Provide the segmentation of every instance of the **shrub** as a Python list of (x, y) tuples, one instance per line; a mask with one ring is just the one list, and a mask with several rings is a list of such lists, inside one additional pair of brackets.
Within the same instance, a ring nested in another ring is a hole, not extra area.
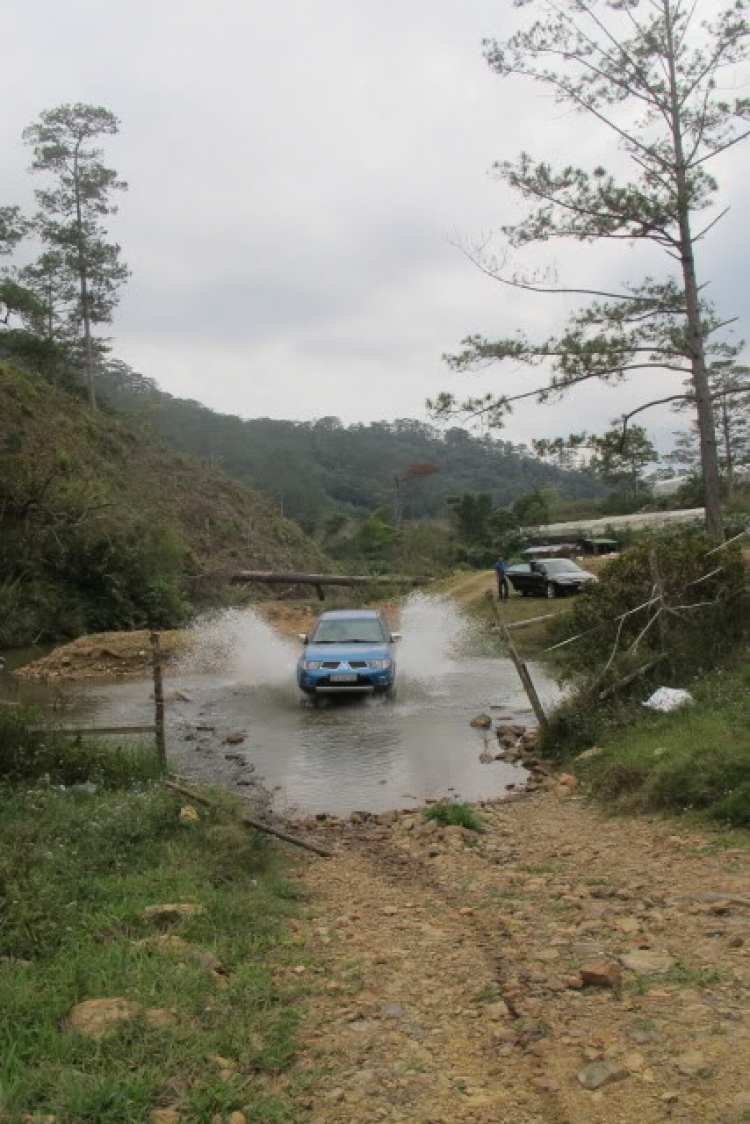
[[(742, 555), (738, 546), (727, 548), (718, 555), (709, 555), (710, 543), (702, 534), (681, 532), (650, 537), (604, 566), (598, 581), (578, 597), (570, 613), (549, 626), (553, 642), (578, 634), (584, 634), (566, 649), (566, 665), (570, 674), (599, 676), (612, 657), (610, 679), (615, 679), (661, 652), (661, 634), (656, 623), (647, 628), (650, 608), (638, 609), (654, 594), (649, 554), (655, 555), (667, 607), (676, 611), (663, 614), (667, 670), (687, 678), (714, 665), (730, 644), (741, 637), (746, 626), (747, 606), (743, 591), (745, 576)], [(702, 603), (700, 608), (684, 608)], [(659, 672), (664, 677), (664, 664)]]
[(484, 831), (484, 826), (480, 817), (470, 805), (457, 802), (441, 801), (427, 807), (422, 814), (425, 820), (433, 820), (443, 826), (460, 826), (476, 832)]

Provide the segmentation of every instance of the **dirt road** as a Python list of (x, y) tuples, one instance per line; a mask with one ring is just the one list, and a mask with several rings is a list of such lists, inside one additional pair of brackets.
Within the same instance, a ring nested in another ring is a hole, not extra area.
[[(336, 857), (311, 864), (303, 876), (312, 896), (306, 935), (319, 968), (306, 1023), (301, 1068), (324, 1073), (306, 1104), (316, 1124), (341, 1124), (365, 1119), (422, 1124), (626, 1124), (670, 1121), (733, 1124), (750, 1118), (750, 851), (725, 849), (719, 837), (667, 821), (604, 819), (578, 800), (543, 793), (482, 811), (488, 829), (477, 841), (458, 827), (436, 831), (418, 816), (331, 833)], [(581, 987), (580, 969), (600, 963), (593, 976), (615, 986)]]

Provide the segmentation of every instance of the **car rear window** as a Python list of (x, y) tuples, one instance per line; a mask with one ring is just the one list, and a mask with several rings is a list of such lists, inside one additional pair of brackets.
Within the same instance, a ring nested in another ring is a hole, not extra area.
[(568, 559), (552, 559), (544, 561), (544, 567), (547, 573), (553, 575), (568, 572), (581, 572), (581, 568), (574, 562)]

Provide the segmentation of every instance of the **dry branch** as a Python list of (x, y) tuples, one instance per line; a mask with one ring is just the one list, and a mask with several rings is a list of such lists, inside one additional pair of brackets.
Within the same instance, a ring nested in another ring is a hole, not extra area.
[[(331, 857), (332, 852), (300, 839), (276, 828), (270, 826), (245, 814), (239, 816), (239, 820), (243, 825), (271, 835), (296, 846), (310, 851), (324, 858)], [(209, 807), (216, 807), (215, 803), (207, 798), (173, 782), (165, 781), (166, 787), (192, 800)]]

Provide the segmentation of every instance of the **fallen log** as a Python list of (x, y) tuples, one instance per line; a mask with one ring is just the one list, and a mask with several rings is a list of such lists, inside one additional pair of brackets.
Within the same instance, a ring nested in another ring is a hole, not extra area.
[[(296, 846), (310, 851), (322, 857), (327, 858), (332, 856), (332, 852), (300, 839), (244, 814), (239, 816), (239, 821), (244, 825), (271, 835)], [(215, 803), (207, 798), (174, 782), (166, 781), (166, 787), (193, 801), (209, 807), (216, 807)]]
[(223, 577), (232, 584), (250, 583), (273, 584), (306, 584), (314, 586), (399, 585), (415, 586), (435, 580), (426, 576), (396, 575), (355, 575), (321, 574), (298, 572), (281, 572), (246, 570), (241, 570), (226, 574), (202, 575), (198, 577)]

